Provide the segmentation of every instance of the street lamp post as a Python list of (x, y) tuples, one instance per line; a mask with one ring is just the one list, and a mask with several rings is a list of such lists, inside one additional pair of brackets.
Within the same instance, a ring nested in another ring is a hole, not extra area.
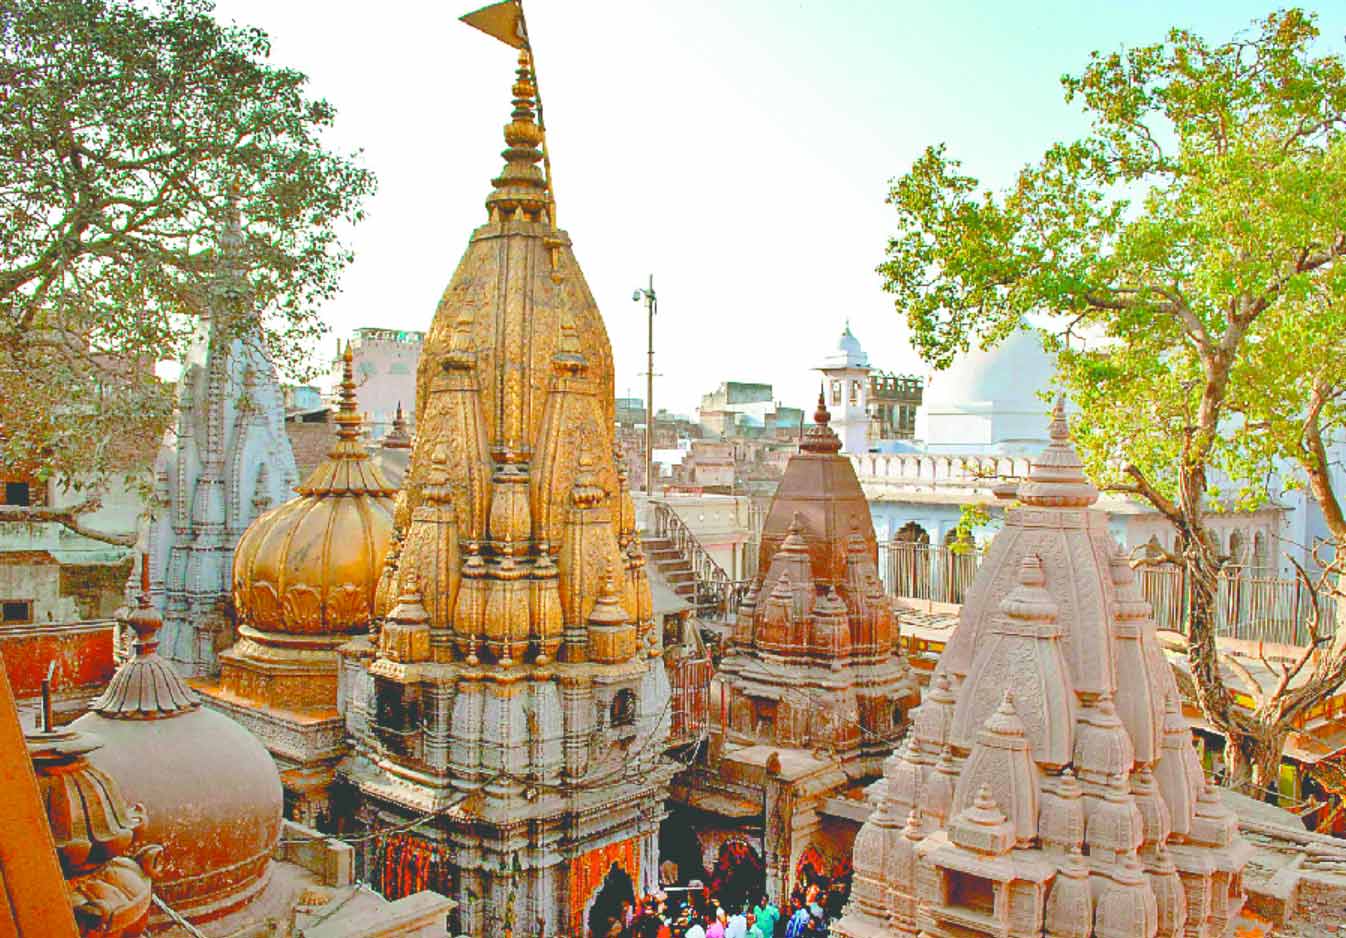
[(647, 382), (645, 448), (645, 466), (646, 470), (645, 485), (646, 494), (652, 497), (654, 490), (653, 486), (652, 455), (654, 420), (653, 393), (654, 374), (653, 365), (654, 352), (653, 339), (653, 321), (657, 308), (657, 299), (653, 284), (653, 277), (651, 273), (648, 288), (639, 288), (633, 292), (632, 299), (636, 302), (645, 301), (648, 320)]

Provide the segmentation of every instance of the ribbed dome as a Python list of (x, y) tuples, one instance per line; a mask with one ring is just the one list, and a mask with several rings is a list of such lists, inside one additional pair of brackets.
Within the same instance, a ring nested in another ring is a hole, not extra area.
[(839, 340), (836, 350), (827, 357), (823, 364), (823, 368), (869, 368), (869, 360), (859, 341), (852, 333), (847, 323)]
[(926, 406), (938, 410), (951, 406), (964, 406), (976, 404), (994, 404), (998, 407), (1040, 414), (1044, 408), (1036, 393), (1049, 387), (1055, 372), (1055, 358), (1043, 349), (1040, 335), (1035, 330), (1021, 330), (1013, 333), (991, 349), (972, 348), (957, 357), (948, 369), (934, 373), (927, 384), (924, 399)]
[(375, 590), (391, 538), (394, 487), (385, 480), (359, 442), (360, 422), (356, 404), (350, 348), (345, 353), (341, 406), (336, 418), (338, 440), (327, 458), (297, 490), (300, 496), (260, 516), (244, 533), (236, 549), (233, 570), (233, 596), (241, 626), (268, 632), (302, 635), (328, 635), (359, 631), (367, 625), (373, 612)]
[(162, 844), (161, 870), (154, 878), (154, 893), (194, 923), (216, 917), (246, 903), (267, 885), (271, 857), (280, 836), (283, 800), (279, 774), (269, 754), (249, 731), (225, 716), (200, 707), (195, 695), (157, 655), (158, 631), (162, 622), (145, 597), (130, 623), (137, 633), (134, 657), (120, 668), (116, 677), (88, 714), (71, 723), (71, 730), (95, 735), (104, 745), (88, 754), (88, 763), (114, 780), (129, 802), (144, 806), (145, 821), (137, 833), (144, 842)]

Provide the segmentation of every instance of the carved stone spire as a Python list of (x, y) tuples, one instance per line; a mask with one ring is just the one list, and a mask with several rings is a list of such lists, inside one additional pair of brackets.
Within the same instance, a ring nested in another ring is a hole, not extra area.
[(399, 399), (391, 428), (381, 442), (381, 446), (386, 449), (410, 449), (412, 444), (411, 436), (408, 431), (401, 401)]
[(822, 454), (837, 454), (841, 449), (841, 441), (830, 425), (831, 414), (826, 407), (824, 389), (820, 387), (817, 405), (814, 415), (814, 424), (805, 431), (800, 447), (802, 452)]
[(1097, 501), (1099, 491), (1085, 476), (1082, 463), (1071, 440), (1065, 409), (1065, 399), (1062, 394), (1056, 400), (1049, 429), (1050, 443), (1033, 462), (1028, 478), (1017, 489), (1017, 498), (1026, 505), (1060, 507), (1087, 507)]
[(150, 602), (148, 586), (148, 565), (142, 562), (142, 589), (138, 607), (126, 620), (136, 635), (133, 645), (134, 656), (120, 667), (105, 690), (91, 705), (92, 711), (114, 719), (157, 719), (199, 708), (199, 700), (168, 662), (158, 656), (159, 631), (163, 624), (159, 613)]

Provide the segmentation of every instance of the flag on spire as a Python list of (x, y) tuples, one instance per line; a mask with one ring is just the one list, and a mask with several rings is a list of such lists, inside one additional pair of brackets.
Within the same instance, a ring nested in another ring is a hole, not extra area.
[(529, 45), (520, 0), (503, 0), (459, 17), (461, 21), (517, 49), (528, 49)]

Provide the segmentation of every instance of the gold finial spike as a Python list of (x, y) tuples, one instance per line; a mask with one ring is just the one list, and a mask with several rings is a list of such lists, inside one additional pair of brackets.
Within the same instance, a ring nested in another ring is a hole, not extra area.
[(340, 439), (353, 441), (359, 438), (362, 421), (359, 411), (354, 377), (352, 344), (348, 341), (342, 356), (343, 366), (343, 377), (340, 387), (338, 412), (335, 418), (338, 428), (337, 434)]

